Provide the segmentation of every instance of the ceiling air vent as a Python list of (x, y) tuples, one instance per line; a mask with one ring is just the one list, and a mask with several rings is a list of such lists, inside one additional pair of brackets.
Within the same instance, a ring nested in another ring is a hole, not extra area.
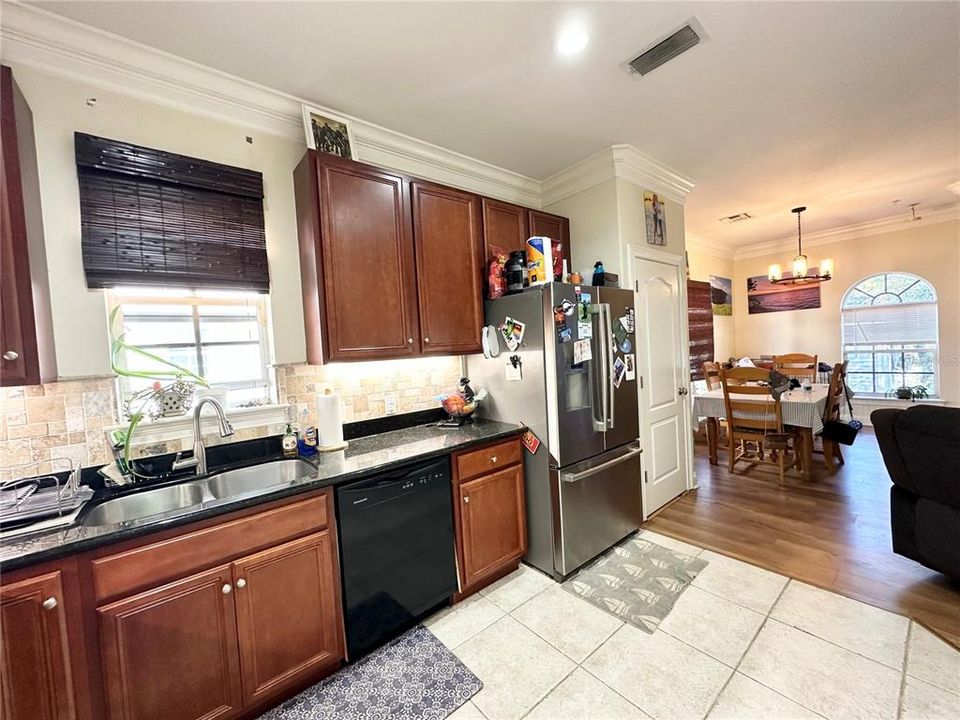
[(691, 25), (687, 24), (628, 63), (633, 72), (643, 76), (698, 44), (701, 38)]
[(726, 224), (731, 224), (740, 222), (748, 220), (753, 218), (753, 216), (746, 212), (742, 212), (734, 215), (719, 218), (719, 222)]

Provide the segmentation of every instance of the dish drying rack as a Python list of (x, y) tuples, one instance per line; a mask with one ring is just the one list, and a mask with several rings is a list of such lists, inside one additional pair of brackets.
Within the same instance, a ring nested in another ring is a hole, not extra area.
[[(69, 458), (55, 458), (47, 460), (35, 461), (14, 467), (5, 468), (5, 471), (13, 473), (15, 479), (0, 482), (0, 525), (17, 524), (53, 516), (70, 521), (84, 504), (93, 497), (94, 489), (80, 485), (80, 468)], [(63, 482), (53, 472), (31, 477), (15, 477), (24, 475), (29, 468), (45, 464), (63, 463), (69, 468), (67, 479)], [(32, 524), (27, 530), (40, 529)], [(64, 523), (49, 523), (54, 526)]]

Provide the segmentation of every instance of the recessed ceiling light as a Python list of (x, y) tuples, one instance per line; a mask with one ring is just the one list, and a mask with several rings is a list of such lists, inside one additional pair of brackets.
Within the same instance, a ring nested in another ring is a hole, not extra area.
[(588, 37), (585, 31), (579, 28), (568, 28), (560, 33), (555, 42), (555, 49), (557, 53), (566, 56), (576, 55), (584, 50), (588, 43)]

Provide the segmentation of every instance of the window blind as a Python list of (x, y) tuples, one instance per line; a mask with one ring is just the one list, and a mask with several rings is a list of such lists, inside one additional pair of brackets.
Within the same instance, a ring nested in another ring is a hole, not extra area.
[(921, 303), (917, 304), (901, 304), (879, 305), (846, 309), (842, 313), (843, 328), (842, 335), (844, 344), (887, 344), (936, 343), (938, 335), (937, 328), (937, 305), (933, 303)]
[(262, 175), (257, 172), (75, 132), (75, 149), (80, 193), (82, 253), (88, 288), (103, 288), (134, 285), (243, 290), (265, 293), (270, 290), (264, 230)]

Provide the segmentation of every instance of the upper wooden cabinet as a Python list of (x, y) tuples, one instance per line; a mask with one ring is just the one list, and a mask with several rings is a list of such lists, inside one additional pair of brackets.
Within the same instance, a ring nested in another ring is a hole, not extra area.
[(482, 201), (483, 217), (484, 247), (484, 265), (492, 256), (494, 247), (498, 247), (508, 251), (523, 250), (526, 246), (526, 241), (530, 234), (528, 230), (528, 210), (520, 206), (484, 197)]
[(294, 172), (306, 341), (308, 363), (317, 364), (333, 361), (399, 358), (425, 354), (467, 354), (481, 351), (485, 266), (490, 246), (500, 246), (507, 250), (523, 250), (528, 235), (547, 235), (564, 243), (564, 256), (569, 259), (569, 223), (566, 218), (528, 209), (376, 167), (309, 150)]
[(419, 334), (416, 317), (416, 282), (408, 179), (378, 168), (310, 151), (295, 171), (296, 199), (299, 227), (301, 271), (308, 361), (314, 365), (329, 361), (405, 357), (417, 354)]
[(0, 717), (4, 720), (70, 720), (76, 717), (72, 672), (66, 623), (65, 602), (60, 572), (56, 571), (0, 586), (0, 697)]
[(480, 198), (472, 194), (431, 183), (413, 181), (412, 189), (414, 240), (416, 255), (421, 345), (423, 354), (456, 354), (482, 351), (480, 336), (483, 322), (482, 283), (482, 251), (483, 245)]
[(567, 260), (568, 270), (573, 271), (571, 265), (569, 219), (564, 217), (537, 210), (529, 210), (528, 220), (530, 236), (545, 236), (562, 243), (563, 251), (563, 258)]
[(15, 83), (10, 68), (3, 66), (0, 70), (0, 386), (35, 384), (55, 379), (56, 373), (49, 300), (35, 145), (31, 112)]

